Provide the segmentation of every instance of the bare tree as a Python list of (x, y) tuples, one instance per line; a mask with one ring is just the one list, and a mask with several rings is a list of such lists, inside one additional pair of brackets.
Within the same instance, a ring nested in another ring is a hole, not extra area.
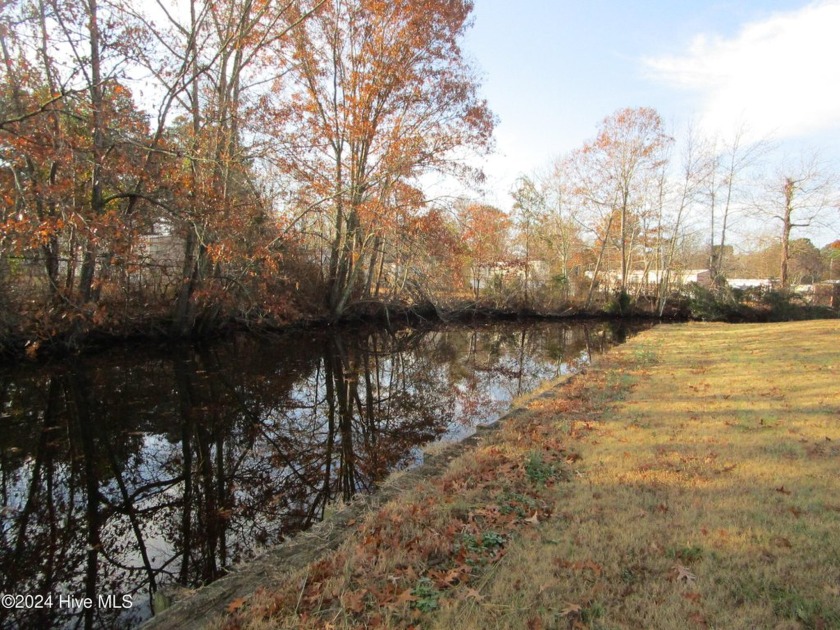
[[(607, 213), (606, 225), (602, 235), (602, 246), (599, 254), (592, 286), (594, 287), (607, 242), (611, 239), (613, 224), (618, 223), (617, 247), (620, 254), (620, 292), (626, 293), (628, 271), (631, 264), (639, 214), (646, 202), (646, 195), (651, 189), (651, 178), (657, 178), (673, 139), (665, 133), (662, 120), (656, 109), (644, 108), (624, 108), (604, 119), (594, 140), (585, 144), (575, 161), (579, 185), (576, 192), (588, 205), (600, 208)], [(593, 296), (590, 288), (587, 305)]]
[(574, 190), (572, 171), (568, 157), (562, 156), (556, 159), (548, 170), (536, 177), (543, 202), (542, 212), (537, 217), (538, 226), (535, 234), (549, 258), (554, 260), (554, 264), (559, 265), (559, 273), (556, 277), (560, 284), (564, 301), (573, 293), (572, 275), (580, 269), (580, 256), (583, 246), (581, 235), (582, 230), (579, 199), (573, 194)]
[(839, 218), (840, 196), (837, 173), (829, 164), (821, 160), (817, 154), (801, 157), (797, 163), (784, 165), (777, 169), (766, 186), (766, 195), (760, 209), (765, 214), (781, 222), (779, 274), (780, 283), (783, 288), (787, 288), (790, 283), (789, 264), (791, 256), (791, 235), (794, 230), (818, 226), (826, 226)]
[(670, 289), (671, 274), (676, 264), (676, 254), (679, 243), (684, 239), (685, 226), (690, 209), (695, 203), (709, 171), (708, 164), (702, 145), (693, 127), (689, 127), (681, 159), (679, 176), (667, 192), (664, 171), (659, 185), (660, 195), (657, 247), (657, 308), (659, 316), (663, 315)]
[(719, 151), (717, 140), (707, 144), (705, 148), (706, 192), (709, 208), (709, 265), (713, 282), (723, 272), (728, 235), (737, 209), (744, 206), (748, 171), (759, 164), (762, 157), (770, 150), (771, 144), (766, 140), (747, 142), (747, 125), (741, 125), (733, 135), (731, 141), (724, 143)]

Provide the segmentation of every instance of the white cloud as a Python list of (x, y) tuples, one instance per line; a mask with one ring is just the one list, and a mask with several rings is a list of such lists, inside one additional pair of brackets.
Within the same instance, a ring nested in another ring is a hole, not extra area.
[(655, 76), (678, 88), (699, 94), (701, 124), (707, 131), (729, 135), (744, 123), (751, 136), (760, 137), (790, 138), (816, 132), (840, 129), (840, 1), (825, 1), (812, 4), (798, 11), (776, 14), (771, 18), (744, 26), (739, 34), (731, 39), (710, 35), (698, 35), (683, 55), (648, 59), (644, 61)]

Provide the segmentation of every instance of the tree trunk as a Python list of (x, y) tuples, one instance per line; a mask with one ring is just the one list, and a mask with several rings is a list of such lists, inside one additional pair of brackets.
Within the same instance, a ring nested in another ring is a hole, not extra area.
[[(199, 165), (195, 157), (197, 155), (201, 128), (201, 114), (199, 96), (199, 85), (200, 69), (198, 65), (196, 42), (197, 37), (192, 37), (187, 53), (191, 60), (192, 83), (190, 91), (192, 143), (190, 155), (190, 189), (188, 193), (194, 218), (186, 217), (184, 221), (187, 232), (184, 244), (184, 257), (181, 277), (173, 313), (172, 333), (177, 336), (183, 335), (189, 332), (193, 325), (192, 296), (200, 280), (199, 242), (198, 225), (194, 222), (199, 215), (200, 193)], [(196, 10), (196, 0), (191, 0), (190, 5), (190, 32), (194, 34), (198, 32), (198, 18)]]
[(623, 295), (626, 291), (626, 280), (628, 264), (627, 254), (626, 231), (627, 213), (628, 207), (629, 191), (626, 185), (623, 194), (620, 218), (620, 223), (621, 269), (621, 277), (620, 290)]
[(195, 230), (191, 229), (187, 234), (184, 244), (184, 259), (182, 268), (181, 281), (176, 300), (173, 316), (173, 334), (179, 336), (188, 333), (192, 326), (193, 313), (191, 307), (191, 297), (195, 288), (199, 264), (198, 257), (199, 242)]
[[(103, 97), (101, 70), (100, 42), (97, 13), (97, 0), (87, 0), (88, 9), (90, 48), (91, 55), (90, 62), (91, 73), (89, 90), (91, 106), (92, 159), (90, 207), (93, 220), (100, 216), (104, 209), (102, 187), (102, 177), (105, 148), (105, 140), (102, 121)], [(92, 237), (88, 237), (79, 278), (79, 292), (82, 302), (89, 302), (93, 297), (93, 283), (96, 265), (97, 249)]]
[(593, 274), (593, 276), (587, 296), (584, 308), (585, 311), (590, 307), (595, 286), (596, 286), (598, 275), (606, 246), (608, 242), (610, 232), (613, 219), (613, 214), (611, 213), (607, 224), (606, 231)]
[(381, 237), (375, 236), (373, 244), (365, 287), (364, 294), (370, 297), (375, 297), (373, 291), (375, 278), (377, 269), (380, 265), (377, 264), (380, 256), (381, 241)]
[(790, 178), (785, 179), (784, 194), (784, 199), (785, 203), (783, 219), (783, 228), (781, 244), (780, 279), (781, 288), (785, 289), (788, 288), (789, 280), (790, 236), (792, 227), (793, 202), (795, 193), (796, 185), (795, 181)]

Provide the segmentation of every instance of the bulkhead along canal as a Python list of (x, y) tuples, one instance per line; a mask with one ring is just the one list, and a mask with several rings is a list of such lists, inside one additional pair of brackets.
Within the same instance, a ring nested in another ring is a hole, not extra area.
[(51, 364), (0, 370), (0, 466), (2, 498), (0, 552), (1, 628), (128, 628), (151, 616), (154, 592), (180, 586), (196, 588), (320, 519), (329, 503), (369, 491), (390, 472), (423, 463), (423, 445), (440, 440), (459, 440), (504, 414), (512, 400), (554, 377), (577, 370), (595, 354), (624, 339), (632, 329), (617, 324), (509, 323), (470, 327), (441, 327), (433, 330), (304, 332), (268, 338), (243, 335), (205, 345), (144, 348), (131, 346)]

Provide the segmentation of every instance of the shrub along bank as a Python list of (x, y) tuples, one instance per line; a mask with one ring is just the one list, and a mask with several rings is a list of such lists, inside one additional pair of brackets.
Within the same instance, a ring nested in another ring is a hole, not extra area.
[(68, 310), (57, 307), (29, 312), (14, 312), (4, 307), (0, 295), (0, 360), (33, 359), (52, 354), (74, 353), (128, 341), (180, 338), (190, 339), (220, 335), (232, 330), (266, 331), (302, 327), (315, 327), (346, 323), (370, 323), (393, 327), (424, 325), (430, 322), (546, 318), (550, 319), (613, 318), (651, 319), (671, 322), (691, 320), (738, 322), (764, 322), (835, 318), (840, 314), (837, 308), (809, 304), (796, 294), (782, 291), (741, 291), (727, 288), (710, 289), (694, 284), (664, 303), (620, 292), (590, 310), (571, 301), (558, 310), (536, 308), (532, 302), (513, 302), (461, 301), (441, 306), (431, 302), (409, 303), (366, 302), (350, 306), (339, 320), (331, 320), (323, 309), (310, 304), (302, 309), (293, 309), (283, 314), (251, 314), (215, 309), (212, 316), (198, 317), (193, 327), (185, 331), (175, 327), (165, 308), (147, 310), (108, 308), (101, 304), (98, 308)]

